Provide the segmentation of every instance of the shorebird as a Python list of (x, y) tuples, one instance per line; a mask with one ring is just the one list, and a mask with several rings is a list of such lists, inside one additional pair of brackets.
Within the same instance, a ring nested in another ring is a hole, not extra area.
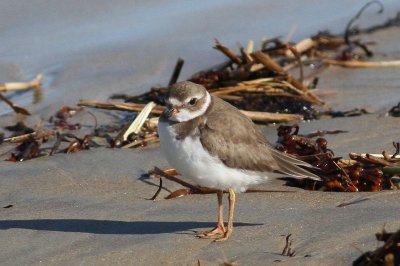
[[(161, 143), (161, 148), (168, 162), (182, 175), (193, 180), (197, 185), (217, 189), (218, 203), (218, 219), (217, 226), (211, 230), (196, 234), (200, 238), (208, 238), (220, 241), (229, 239), (233, 230), (233, 219), (235, 200), (235, 192), (244, 192), (248, 187), (266, 181), (269, 173), (274, 172), (300, 178), (308, 178), (320, 180), (318, 176), (301, 167), (312, 167), (304, 162), (274, 149), (254, 123), (236, 108), (223, 100), (210, 94), (203, 86), (187, 81), (174, 84), (169, 88), (166, 100), (167, 106), (160, 118), (158, 125), (158, 132)], [(229, 213), (227, 228), (225, 228), (223, 220), (223, 209), (222, 200), (224, 191), (228, 191)]]

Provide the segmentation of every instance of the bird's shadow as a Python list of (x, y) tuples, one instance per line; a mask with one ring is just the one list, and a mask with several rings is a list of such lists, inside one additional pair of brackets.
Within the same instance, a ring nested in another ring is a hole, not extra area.
[[(210, 228), (215, 226), (215, 223), (207, 222), (179, 221), (181, 222), (151, 221), (123, 221), (105, 220), (83, 219), (34, 219), (30, 220), (0, 220), (0, 230), (15, 229), (24, 229), (48, 231), (67, 232), (73, 232), (99, 234), (124, 234), (133, 235), (150, 234), (173, 233), (200, 228)], [(244, 223), (235, 223), (234, 226), (256, 226), (262, 224)]]

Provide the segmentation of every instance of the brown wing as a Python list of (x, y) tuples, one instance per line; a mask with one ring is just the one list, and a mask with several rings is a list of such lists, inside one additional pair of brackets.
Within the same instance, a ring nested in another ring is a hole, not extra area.
[(205, 122), (200, 128), (200, 140), (203, 145), (211, 154), (220, 158), (223, 163), (229, 167), (248, 170), (263, 171), (273, 171), (277, 166), (274, 159), (268, 149), (270, 145), (259, 130), (249, 118), (244, 115), (237, 109), (217, 97), (213, 97), (213, 109), (208, 114)]
[(200, 140), (206, 150), (211, 154), (220, 158), (227, 167), (266, 172), (277, 172), (299, 177), (310, 177), (314, 179), (319, 179), (319, 177), (296, 165), (312, 167), (310, 165), (273, 149), (261, 132), (249, 118), (242, 114), (239, 110), (227, 103), (217, 97), (213, 97), (214, 104), (213, 109), (209, 112), (205, 121), (200, 128)]

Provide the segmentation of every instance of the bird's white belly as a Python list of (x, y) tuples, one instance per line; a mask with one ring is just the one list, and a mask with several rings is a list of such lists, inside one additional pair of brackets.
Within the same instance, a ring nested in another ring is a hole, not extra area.
[(158, 125), (158, 131), (161, 143), (161, 148), (169, 163), (180, 173), (184, 176), (193, 180), (199, 185), (211, 188), (222, 189), (227, 189), (231, 188), (239, 192), (243, 192), (249, 186), (257, 184), (267, 179), (265, 173), (229, 168), (216, 157), (211, 156), (203, 147), (198, 136), (194, 137), (189, 136), (182, 140), (177, 140), (174, 130), (168, 123), (160, 122)]

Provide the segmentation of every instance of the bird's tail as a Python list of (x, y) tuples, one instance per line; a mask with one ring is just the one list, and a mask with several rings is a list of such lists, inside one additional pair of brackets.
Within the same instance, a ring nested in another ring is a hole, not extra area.
[(275, 171), (275, 172), (288, 175), (299, 178), (309, 178), (315, 180), (320, 180), (322, 179), (318, 176), (303, 168), (301, 167), (305, 167), (311, 169), (315, 169), (315, 167), (305, 162), (295, 158), (292, 156), (285, 153), (280, 152), (274, 149), (271, 149), (271, 153), (273, 157), (277, 163), (278, 167)]

